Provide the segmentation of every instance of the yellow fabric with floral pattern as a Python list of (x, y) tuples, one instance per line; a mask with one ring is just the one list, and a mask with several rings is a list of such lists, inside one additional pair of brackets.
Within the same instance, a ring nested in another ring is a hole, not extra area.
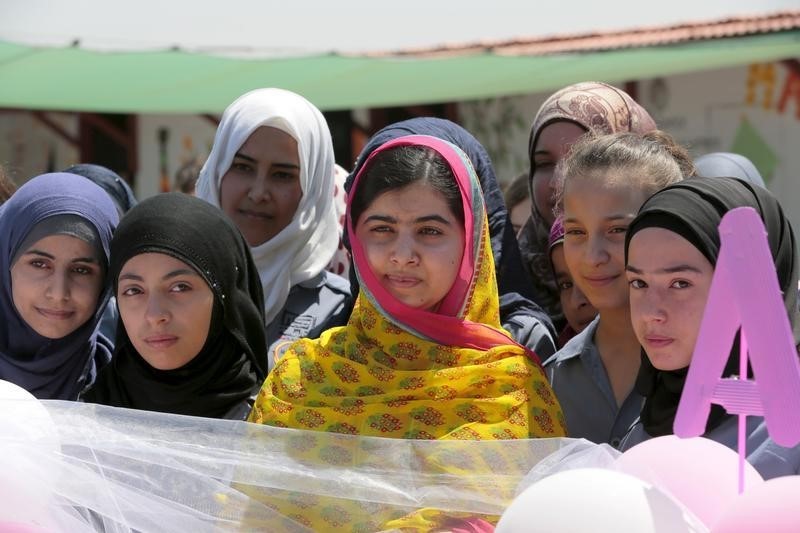
[[(401, 438), (503, 439), (565, 436), (563, 416), (541, 367), (528, 356), (523, 348), (515, 345), (501, 346), (488, 350), (443, 346), (410, 334), (379, 313), (367, 298), (359, 296), (348, 325), (324, 332), (319, 340), (301, 339), (292, 344), (264, 383), (250, 416), (249, 421), (277, 426), (365, 435)], [(466, 314), (469, 320), (490, 325), (500, 330), (494, 267), (488, 240), (488, 229), (484, 227), (479, 275)]]
[[(485, 213), (480, 197), (478, 207), (483, 216), (477, 219), (481, 231), (475, 245), (478, 251), (471, 287), (461, 315), (466, 324), (479, 324), (490, 333), (508, 337), (508, 344), (498, 344), (488, 349), (444, 345), (421, 337), (403, 328), (400, 322), (381, 313), (362, 289), (347, 325), (324, 332), (318, 340), (300, 339), (291, 345), (264, 382), (248, 421), (282, 427), (359, 435), (422, 439), (462, 439), (477, 440), (561, 437), (567, 435), (561, 409), (538, 361), (524, 348), (514, 343), (500, 325), (498, 293)], [(430, 515), (401, 509), (384, 519), (407, 517), (390, 525), (427, 530), (431, 519), (419, 520), (412, 518)], [(308, 508), (302, 515), (312, 529), (329, 529), (334, 526), (322, 513)], [(282, 514), (300, 516), (288, 507), (278, 505)], [(348, 529), (351, 524), (337, 520), (335, 527)], [(469, 166), (474, 184), (478, 180)]]

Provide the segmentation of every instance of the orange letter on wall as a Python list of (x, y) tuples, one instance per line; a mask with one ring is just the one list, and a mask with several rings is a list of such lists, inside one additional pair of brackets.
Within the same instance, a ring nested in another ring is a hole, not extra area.
[(750, 64), (747, 81), (747, 89), (746, 104), (755, 106), (757, 97), (757, 90), (760, 85), (764, 86), (763, 94), (764, 94), (763, 109), (771, 109), (775, 83), (775, 66), (771, 63), (765, 64)]
[(800, 120), (800, 73), (793, 69), (791, 69), (787, 72), (787, 76), (777, 109), (780, 114), (784, 112), (788, 101), (793, 97), (795, 104), (796, 112), (796, 118)]

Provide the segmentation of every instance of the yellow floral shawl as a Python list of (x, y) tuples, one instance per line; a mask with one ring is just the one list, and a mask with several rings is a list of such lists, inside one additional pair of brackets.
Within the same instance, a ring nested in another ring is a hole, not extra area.
[[(454, 315), (441, 315), (407, 308), (376, 286), (375, 277), (362, 275), (367, 265), (349, 220), (355, 267), (361, 282), (361, 291), (347, 325), (325, 331), (319, 339), (300, 339), (292, 344), (265, 381), (248, 420), (252, 422), (284, 427), (359, 435), (422, 439), (508, 439), (566, 436), (563, 414), (535, 355), (512, 340), (500, 326), (498, 295), (485, 210), (478, 180), (466, 156), (456, 146), (432, 137), (415, 135), (394, 139), (377, 150), (371, 155), (398, 145), (423, 145), (433, 148), (448, 161), (460, 185), (465, 204), (467, 280), (455, 289), (463, 295)], [(315, 529), (331, 527), (322, 517), (304, 513)], [(358, 177), (352, 191), (357, 191)]]
[[(498, 296), (486, 217), (478, 180), (466, 156), (453, 145), (429, 136), (408, 136), (390, 141), (372, 154), (403, 145), (425, 145), (440, 153), (449, 163), (469, 204), (465, 209), (467, 242), (464, 258), (473, 265), (467, 281), (460, 289), (467, 297), (457, 303), (461, 317), (446, 316), (405, 308), (393, 316), (380, 308), (398, 305), (396, 300), (381, 290), (369, 276), (361, 276), (366, 264), (349, 220), (356, 268), (362, 280), (362, 291), (347, 325), (324, 332), (319, 340), (301, 339), (292, 344), (262, 386), (249, 421), (276, 426), (365, 435), (405, 438), (498, 439), (565, 436), (563, 415), (536, 357), (512, 340), (500, 326)], [(443, 332), (452, 338), (467, 337), (471, 346), (455, 345), (430, 337), (441, 332), (420, 332), (429, 317), (461, 330)], [(358, 177), (351, 193), (357, 191)]]

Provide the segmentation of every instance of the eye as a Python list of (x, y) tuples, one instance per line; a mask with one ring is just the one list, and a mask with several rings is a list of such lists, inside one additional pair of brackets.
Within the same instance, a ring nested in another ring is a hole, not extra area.
[(242, 172), (244, 173), (252, 171), (252, 165), (242, 162), (237, 162), (235, 161), (231, 166), (230, 168), (238, 172)]
[(616, 227), (612, 227), (609, 231), (612, 233), (626, 233), (628, 229), (628, 226), (614, 226)]
[(570, 289), (574, 286), (572, 281), (563, 281), (558, 284), (559, 291), (565, 291)]
[(565, 229), (565, 236), (568, 235), (575, 236), (584, 235), (585, 231), (581, 229), (577, 228), (567, 228), (569, 229)]
[(297, 175), (293, 173), (284, 171), (276, 171), (273, 175), (273, 177), (279, 180), (284, 181), (291, 181), (296, 179)]
[(90, 275), (94, 273), (94, 268), (84, 265), (78, 265), (73, 268), (73, 272), (75, 272), (75, 273), (83, 276)]
[(373, 226), (369, 228), (369, 231), (375, 233), (388, 233), (392, 232), (392, 228), (389, 226), (385, 225), (382, 225), (378, 226)]
[(49, 266), (47, 262), (41, 259), (32, 259), (28, 264), (35, 268), (39, 269), (43, 269), (48, 267)]
[(119, 292), (120, 296), (124, 296), (128, 297), (138, 295), (143, 293), (143, 292), (140, 288), (135, 286), (130, 286), (132, 287), (127, 287), (123, 289)]
[(432, 236), (435, 235), (443, 235), (444, 232), (437, 228), (433, 227), (424, 227), (419, 230), (419, 234)]
[(683, 289), (691, 287), (691, 283), (685, 280), (676, 280), (671, 283), (670, 287), (672, 288), (679, 289)]
[(187, 292), (192, 290), (192, 286), (185, 282), (177, 282), (170, 288), (170, 292), (178, 293)]
[(629, 283), (630, 287), (637, 290), (647, 288), (647, 285), (643, 280), (639, 279), (633, 279), (629, 281)]

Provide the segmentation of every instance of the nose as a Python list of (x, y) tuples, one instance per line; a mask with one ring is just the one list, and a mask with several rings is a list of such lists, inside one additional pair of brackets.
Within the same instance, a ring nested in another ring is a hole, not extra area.
[(70, 285), (69, 274), (66, 270), (62, 272), (55, 272), (53, 276), (50, 277), (50, 282), (47, 287), (46, 296), (53, 300), (66, 301), (70, 299), (71, 286)]
[(152, 325), (156, 325), (168, 322), (170, 317), (169, 311), (161, 297), (157, 295), (150, 295), (147, 301), (147, 305), (145, 311), (145, 319)]
[(419, 256), (416, 249), (416, 244), (414, 240), (411, 236), (401, 234), (395, 239), (393, 249), (392, 247), (390, 258), (393, 263), (401, 266), (406, 265), (415, 265), (419, 263)]
[(266, 177), (267, 176), (259, 174), (254, 179), (248, 193), (248, 198), (255, 203), (263, 202), (269, 195), (269, 189)]
[[(663, 304), (663, 298), (660, 292), (651, 288), (651, 289), (636, 291), (639, 293), (644, 293), (635, 295), (635, 304), (632, 308), (632, 314), (638, 314), (640, 318), (652, 322), (662, 322), (666, 320), (667, 316), (665, 308)], [(634, 298), (630, 299), (633, 303)]]
[(610, 257), (607, 248), (607, 242), (600, 236), (589, 237), (585, 251), (585, 260), (590, 264), (595, 266), (603, 264), (609, 261)]

